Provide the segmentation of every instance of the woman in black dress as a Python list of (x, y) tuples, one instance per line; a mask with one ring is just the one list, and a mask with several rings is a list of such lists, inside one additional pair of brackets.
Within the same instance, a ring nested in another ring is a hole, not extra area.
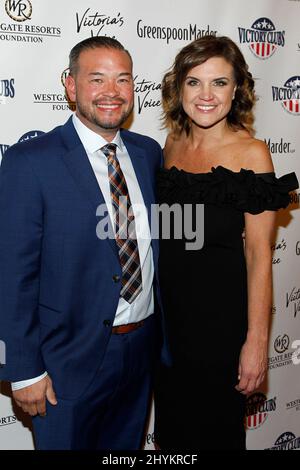
[[(173, 363), (171, 367), (161, 366), (157, 376), (155, 395), (155, 435), (157, 444), (162, 450), (245, 449), (244, 408), (246, 395), (258, 388), (265, 376), (267, 365), (268, 326), (271, 308), (271, 248), (276, 210), (289, 204), (288, 192), (298, 187), (295, 173), (276, 178), (268, 148), (265, 143), (253, 137), (254, 82), (239, 48), (229, 38), (209, 36), (196, 40), (182, 49), (176, 57), (173, 67), (164, 77), (162, 89), (165, 124), (169, 131), (164, 151), (165, 165), (158, 177), (159, 204), (176, 205), (184, 210), (189, 206), (192, 216), (185, 218), (182, 237), (178, 237), (178, 220), (172, 216), (171, 238), (161, 235), (160, 268), (160, 284)], [(186, 222), (196, 228), (197, 206), (204, 203), (204, 243), (201, 249), (187, 249)]]

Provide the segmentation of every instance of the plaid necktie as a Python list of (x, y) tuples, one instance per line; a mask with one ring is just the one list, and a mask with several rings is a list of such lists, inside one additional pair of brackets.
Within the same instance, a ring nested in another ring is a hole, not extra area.
[(128, 303), (132, 303), (142, 290), (142, 277), (137, 239), (136, 238), (135, 221), (131, 203), (125, 178), (116, 155), (116, 144), (108, 144), (101, 148), (101, 150), (107, 158), (108, 164), (108, 172), (110, 187), (111, 199), (114, 211), (115, 233), (115, 238), (119, 251), (119, 255), (122, 268), (122, 286), (120, 294)]

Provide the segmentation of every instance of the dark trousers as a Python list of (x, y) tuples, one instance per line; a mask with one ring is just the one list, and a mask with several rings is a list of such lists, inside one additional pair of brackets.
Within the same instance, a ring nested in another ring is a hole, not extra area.
[(58, 403), (55, 407), (47, 402), (47, 416), (43, 418), (39, 416), (33, 417), (33, 423), (36, 447), (40, 450), (58, 449), (75, 450), (79, 449), (104, 450), (135, 450), (141, 448), (149, 406), (154, 362), (157, 355), (156, 346), (156, 325), (155, 316), (151, 315), (139, 329), (126, 334), (112, 334), (107, 349), (103, 362), (94, 379), (82, 396), (78, 399), (72, 400), (57, 398)]

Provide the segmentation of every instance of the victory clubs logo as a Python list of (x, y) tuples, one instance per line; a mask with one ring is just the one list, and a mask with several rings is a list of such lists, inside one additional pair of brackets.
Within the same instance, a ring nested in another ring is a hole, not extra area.
[(239, 39), (240, 43), (248, 43), (251, 51), (257, 58), (262, 59), (267, 59), (271, 57), (275, 52), (279, 46), (283, 47), (285, 44), (285, 31), (277, 31), (274, 24), (269, 18), (263, 17), (258, 19), (252, 24), (251, 28), (238, 28), (239, 35)]
[(291, 77), (286, 81), (282, 87), (272, 86), (272, 94), (274, 102), (279, 101), (284, 109), (289, 113), (295, 115), (300, 115), (300, 75), (296, 75)]

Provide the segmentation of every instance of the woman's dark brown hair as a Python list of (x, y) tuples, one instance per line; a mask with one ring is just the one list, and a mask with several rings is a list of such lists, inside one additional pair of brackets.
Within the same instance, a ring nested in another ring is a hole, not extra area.
[(184, 47), (177, 55), (173, 65), (169, 72), (167, 72), (162, 81), (162, 94), (163, 116), (164, 127), (170, 129), (175, 135), (179, 135), (184, 130), (188, 136), (190, 129), (190, 120), (183, 108), (181, 102), (183, 84), (187, 75), (191, 69), (203, 63), (207, 60), (213, 57), (223, 57), (233, 68), (235, 80), (237, 87), (231, 109), (227, 117), (228, 124), (234, 129), (247, 129), (252, 135), (253, 131), (253, 107), (255, 102), (254, 85), (254, 81), (251, 74), (248, 70), (248, 66), (243, 55), (237, 45), (228, 37), (218, 37), (210, 35), (196, 40)]

